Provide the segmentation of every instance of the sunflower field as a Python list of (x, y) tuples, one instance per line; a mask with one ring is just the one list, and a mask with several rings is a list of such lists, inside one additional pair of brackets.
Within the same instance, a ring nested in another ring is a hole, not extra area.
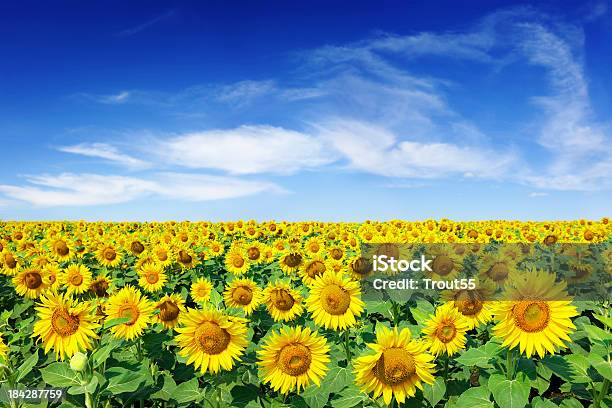
[[(316, 407), (528, 407), (612, 407), (610, 283), (612, 259), (612, 225), (606, 217), (598, 221), (583, 220), (546, 222), (491, 221), (467, 222), (441, 220), (346, 223), (298, 222), (162, 222), (156, 223), (0, 222), (0, 406), (5, 407)], [(411, 258), (431, 244), (439, 244), (428, 278), (451, 281), (463, 274), (477, 280), (477, 286), (401, 295), (371, 291), (370, 251)]]

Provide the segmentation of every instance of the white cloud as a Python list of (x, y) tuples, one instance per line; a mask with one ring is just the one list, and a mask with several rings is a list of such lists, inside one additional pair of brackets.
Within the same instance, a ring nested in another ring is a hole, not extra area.
[(515, 162), (514, 154), (507, 153), (498, 153), (492, 150), (435, 142), (425, 143), (399, 139), (395, 134), (382, 127), (356, 121), (338, 120), (319, 127), (321, 137), (347, 160), (350, 168), (375, 174), (392, 177), (419, 178), (431, 178), (447, 176), (451, 174), (489, 178), (503, 177), (505, 173)]
[(65, 173), (58, 175), (27, 176), (28, 186), (0, 185), (0, 192), (9, 198), (42, 207), (108, 205), (128, 202), (142, 197), (158, 197), (176, 200), (197, 201), (206, 201), (242, 197), (265, 192), (280, 193), (285, 191), (273, 183), (238, 179), (230, 177), (174, 173), (163, 173), (156, 175), (154, 180), (130, 177), (93, 174), (79, 174)]
[(319, 140), (306, 134), (278, 127), (266, 126), (242, 126), (238, 128), (225, 130), (213, 130), (187, 134), (159, 141), (154, 149), (166, 163), (192, 168), (204, 168), (221, 170), (231, 174), (243, 174), (266, 173), (290, 174), (300, 170), (319, 167), (330, 162), (334, 159)]
[(104, 143), (83, 143), (75, 145), (61, 147), (57, 150), (64, 152), (91, 157), (101, 158), (134, 169), (140, 169), (149, 167), (150, 163), (123, 153), (119, 152), (117, 148), (111, 145)]
[(530, 198), (545, 197), (549, 195), (547, 192), (532, 192), (528, 194)]

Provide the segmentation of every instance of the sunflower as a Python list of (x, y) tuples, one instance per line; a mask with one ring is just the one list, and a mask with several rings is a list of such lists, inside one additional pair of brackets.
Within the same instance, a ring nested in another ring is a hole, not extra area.
[(160, 264), (152, 263), (146, 263), (142, 265), (138, 273), (139, 275), (139, 285), (146, 291), (150, 293), (160, 291), (164, 286), (167, 281), (167, 276), (164, 271), (164, 268)]
[(225, 249), (222, 243), (218, 241), (214, 240), (209, 240), (206, 244), (207, 249), (208, 247), (208, 253), (213, 257), (217, 257), (221, 255), (225, 252)]
[(288, 250), (290, 251), (283, 252), (280, 257), (279, 261), (279, 265), (281, 269), (285, 274), (290, 275), (298, 271), (300, 267), (303, 262), (303, 257), (301, 253), (293, 250)]
[(10, 351), (7, 345), (4, 342), (3, 337), (0, 333), (0, 361), (7, 360), (8, 358), (9, 351)]
[(151, 257), (154, 261), (164, 267), (171, 265), (175, 261), (174, 257), (170, 248), (167, 244), (161, 242), (154, 245), (152, 249), (148, 252), (147, 256)]
[(304, 283), (309, 286), (313, 284), (315, 279), (319, 276), (323, 275), (327, 270), (331, 270), (330, 263), (320, 256), (315, 256), (305, 260), (300, 267), (298, 272)]
[(495, 320), (499, 322), (493, 329), (493, 334), (503, 340), (502, 346), (508, 346), (511, 350), (518, 345), (521, 353), (525, 352), (528, 358), (536, 352), (541, 358), (548, 352), (554, 355), (556, 348), (566, 348), (564, 341), (572, 342), (568, 334), (577, 329), (570, 319), (578, 315), (576, 308), (571, 305), (571, 299), (565, 292), (567, 285), (563, 282), (555, 282), (556, 275), (541, 271), (534, 270), (509, 281), (503, 294), (504, 300), (497, 303), (493, 312)]
[(348, 266), (348, 270), (352, 278), (356, 280), (360, 280), (364, 279), (369, 276), (373, 273), (373, 266), (371, 261), (360, 255), (357, 255), (349, 260)]
[(436, 309), (435, 315), (430, 317), (422, 331), (425, 336), (425, 341), (431, 353), (437, 356), (444, 354), (451, 356), (461, 349), (465, 348), (466, 337), (465, 335), (470, 325), (460, 312), (456, 309), (452, 303), (448, 302)]
[(303, 313), (302, 296), (286, 282), (276, 281), (265, 289), (264, 294), (264, 299), (268, 312), (275, 321), (290, 321), (301, 315)]
[(518, 261), (514, 259), (509, 255), (494, 253), (483, 256), (480, 273), (484, 278), (489, 279), (499, 287), (503, 287), (506, 281), (509, 277), (517, 272), (516, 265)]
[(308, 328), (296, 327), (282, 327), (279, 332), (274, 331), (265, 339), (261, 349), (257, 352), (260, 375), (263, 383), (269, 383), (273, 390), (286, 394), (295, 390), (299, 392), (312, 382), (318, 386), (327, 373), (330, 360), (329, 353), (330, 348), (327, 344), (325, 337), (313, 332)]
[(89, 291), (99, 298), (107, 298), (114, 290), (114, 285), (112, 280), (106, 273), (102, 273), (93, 279), (89, 286)]
[(359, 283), (354, 281), (340, 273), (329, 271), (318, 277), (317, 276), (310, 289), (310, 294), (306, 301), (308, 310), (312, 315), (314, 321), (317, 325), (336, 330), (343, 330), (356, 324), (356, 318), (364, 311), (364, 303), (360, 298), (361, 293)]
[(311, 256), (319, 255), (325, 253), (325, 243), (323, 237), (315, 236), (317, 237), (312, 237), (307, 240), (304, 244), (304, 251)]
[(433, 376), (435, 364), (431, 361), (435, 358), (426, 352), (427, 346), (424, 342), (412, 340), (410, 331), (406, 327), (398, 333), (398, 328), (388, 329), (383, 326), (376, 332), (376, 343), (369, 343), (368, 347), (376, 353), (363, 355), (357, 358), (354, 363), (355, 381), (362, 391), (368, 394), (373, 393), (373, 399), (378, 398), (382, 393), (385, 404), (389, 405), (394, 397), (400, 404), (404, 403), (407, 397), (414, 397), (416, 393), (416, 388), (423, 390), (423, 383), (431, 384), (435, 381)]
[(76, 256), (75, 244), (68, 239), (61, 236), (57, 235), (49, 240), (48, 243), (51, 255), (55, 259), (60, 262), (68, 261), (69, 260)]
[(493, 302), (491, 301), (495, 292), (495, 286), (490, 280), (486, 279), (477, 281), (476, 289), (471, 290), (467, 290), (446, 291), (442, 293), (442, 298), (450, 302), (463, 316), (467, 322), (470, 330), (487, 323), (492, 320), (492, 316)]
[(91, 340), (99, 337), (94, 331), (100, 326), (94, 320), (92, 305), (87, 302), (76, 302), (69, 294), (58, 294), (53, 291), (40, 295), (40, 302), (36, 308), (39, 320), (34, 325), (33, 334), (41, 339), (44, 345), (45, 353), (47, 353), (53, 348), (58, 359), (62, 360), (80, 351), (91, 350), (93, 345)]
[(183, 270), (188, 270), (193, 268), (197, 265), (198, 259), (197, 257), (189, 247), (185, 246), (180, 246), (175, 249), (175, 258), (177, 262)]
[(44, 269), (29, 268), (23, 270), (13, 277), (13, 282), (16, 292), (20, 295), (30, 299), (36, 299), (52, 285), (47, 274)]
[(244, 245), (244, 250), (249, 262), (253, 264), (259, 264), (263, 262), (263, 253), (264, 245), (257, 241), (251, 241)]
[(243, 249), (237, 246), (233, 246), (225, 255), (225, 264), (226, 270), (230, 272), (235, 275), (240, 275), (244, 274), (248, 270), (250, 266), (250, 262), (246, 256)]
[(113, 268), (117, 266), (121, 263), (122, 259), (122, 255), (118, 250), (116, 246), (110, 243), (105, 244), (100, 246), (96, 252), (96, 258), (101, 265), (108, 267)]
[(78, 295), (83, 293), (88, 290), (90, 284), (92, 279), (92, 274), (90, 270), (87, 266), (78, 264), (72, 264), (63, 270), (59, 278), (62, 284), (69, 294)]
[(21, 268), (21, 260), (14, 254), (6, 250), (4, 253), (0, 254), (0, 264), (1, 268), (0, 269), (0, 273), (8, 276), (12, 276), (16, 275)]
[(235, 279), (228, 285), (223, 294), (223, 296), (226, 307), (232, 307), (241, 308), (247, 316), (252, 313), (255, 308), (257, 308), (262, 301), (263, 297), (261, 291), (253, 280), (244, 278), (246, 279)]
[(177, 354), (187, 358), (186, 364), (194, 364), (195, 370), (199, 368), (202, 374), (208, 372), (215, 374), (222, 370), (231, 370), (234, 364), (234, 360), (240, 361), (240, 357), (248, 344), (246, 323), (239, 319), (233, 319), (217, 310), (209, 309), (200, 310), (190, 309), (181, 316), (183, 326), (175, 329), (179, 333), (175, 338), (177, 344), (180, 348)]
[(157, 302), (155, 307), (160, 312), (157, 316), (158, 321), (168, 329), (173, 328), (179, 324), (180, 318), (182, 313), (187, 312), (184, 305), (185, 301), (178, 293), (165, 296)]
[(200, 277), (196, 281), (192, 283), (190, 290), (191, 296), (196, 303), (203, 303), (209, 301), (212, 289), (212, 284), (207, 278)]
[(431, 263), (431, 271), (425, 273), (432, 279), (439, 280), (452, 281), (458, 276), (462, 263), (462, 258), (456, 254), (449, 245), (441, 244), (431, 246), (428, 250), (428, 257), (432, 257), (434, 259)]
[(130, 320), (124, 323), (111, 327), (111, 331), (115, 337), (130, 340), (140, 336), (148, 325), (153, 322), (153, 313), (155, 306), (146, 296), (142, 296), (139, 290), (129, 285), (127, 285), (109, 298), (104, 306), (105, 313), (110, 319), (129, 318)]
[(60, 268), (59, 268), (58, 264), (54, 263), (48, 263), (42, 268), (47, 278), (49, 284), (49, 288), (53, 290), (58, 290), (60, 286), (60, 278), (62, 273)]

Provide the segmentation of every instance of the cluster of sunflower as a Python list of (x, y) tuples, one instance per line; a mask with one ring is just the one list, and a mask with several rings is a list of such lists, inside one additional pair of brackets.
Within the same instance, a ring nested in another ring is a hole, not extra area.
[[(173, 333), (178, 356), (203, 374), (232, 370), (241, 360), (250, 341), (251, 315), (265, 312), (277, 325), (260, 340), (256, 351), (260, 381), (281, 394), (299, 392), (312, 383), (319, 385), (330, 368), (329, 332), (350, 332), (365, 316), (360, 282), (369, 272), (361, 250), (363, 244), (451, 243), (453, 250), (436, 254), (434, 270), (438, 277), (452, 278), (460, 257), (492, 242), (531, 243), (592, 243), (608, 241), (612, 228), (607, 218), (598, 222), (585, 220), (545, 223), (502, 221), (457, 223), (449, 220), (370, 222), (360, 224), (305, 222), (299, 223), (246, 221), (215, 223), (0, 223), (0, 269), (2, 285), (11, 284), (18, 295), (34, 301), (37, 318), (32, 331), (45, 353), (54, 352), (58, 361), (94, 349), (104, 329), (118, 339), (135, 342), (157, 323)], [(406, 328), (380, 326), (368, 351), (351, 360), (356, 383), (362, 391), (389, 404), (394, 399), (401, 403), (435, 379), (436, 357), (453, 355), (465, 348), (467, 332), (495, 321), (493, 332), (509, 349), (519, 348), (526, 356), (552, 354), (567, 345), (578, 311), (562, 294), (565, 288), (555, 284), (555, 274), (540, 272), (523, 279), (502, 265), (519, 254), (507, 253), (484, 261), (481, 274), (508, 293), (507, 301), (487, 301), (476, 291), (463, 291), (447, 296), (425, 323), (419, 337)], [(10, 353), (0, 332), (0, 359)], [(529, 252), (527, 245), (521, 256)]]

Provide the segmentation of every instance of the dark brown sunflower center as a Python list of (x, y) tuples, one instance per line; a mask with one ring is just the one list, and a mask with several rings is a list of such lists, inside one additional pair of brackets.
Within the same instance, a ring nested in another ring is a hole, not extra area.
[(248, 249), (247, 254), (249, 259), (253, 261), (257, 260), (260, 256), (260, 252), (258, 248), (254, 247), (252, 247)]
[(63, 309), (56, 309), (51, 318), (51, 324), (54, 331), (59, 335), (63, 337), (70, 336), (77, 332), (80, 323), (78, 315), (74, 315), (70, 314), (67, 310)]
[(351, 267), (353, 271), (354, 272), (359, 275), (367, 275), (371, 270), (371, 264), (365, 258), (361, 257), (352, 262)]
[(111, 261), (115, 260), (117, 255), (115, 250), (111, 248), (106, 248), (103, 252), (103, 256), (107, 261)]
[(287, 290), (283, 289), (278, 289), (272, 293), (272, 301), (276, 308), (282, 311), (286, 311), (290, 310), (293, 306), (295, 302), (294, 298), (291, 295)]
[(134, 325), (138, 319), (140, 312), (137, 306), (132, 304), (128, 304), (121, 306), (118, 313), (120, 318), (127, 318), (131, 320), (123, 324), (130, 326)]
[(331, 284), (321, 289), (321, 305), (324, 310), (330, 314), (335, 315), (342, 315), (347, 311), (350, 305), (351, 298), (349, 293), (337, 284)]
[(184, 264), (190, 264), (192, 261), (192, 256), (187, 253), (186, 251), (180, 249), (178, 258), (179, 262), (180, 262)]
[(454, 263), (451, 258), (445, 255), (439, 255), (434, 258), (432, 265), (432, 270), (437, 274), (441, 276), (445, 276), (451, 273), (454, 267)]
[(216, 322), (203, 322), (196, 331), (196, 340), (202, 351), (210, 355), (216, 355), (221, 353), (226, 349), (230, 342), (231, 338), (230, 334), (225, 329), (220, 327)]
[(4, 262), (6, 266), (10, 269), (12, 269), (16, 268), (17, 264), (17, 260), (12, 256), (14, 255), (6, 253), (4, 257)]
[(448, 343), (454, 339), (456, 335), (457, 331), (454, 324), (449, 322), (442, 325), (437, 328), (436, 332), (436, 336), (440, 341), (444, 343)]
[(237, 303), (246, 306), (250, 304), (253, 298), (253, 292), (249, 287), (245, 286), (239, 286), (234, 289), (232, 293), (232, 299)]
[(132, 252), (136, 254), (141, 254), (145, 249), (144, 245), (140, 242), (138, 241), (134, 241), (136, 242), (132, 242), (131, 247)]
[(400, 348), (388, 348), (382, 352), (381, 356), (374, 367), (374, 374), (379, 380), (387, 385), (395, 385), (400, 384), (408, 380), (415, 374), (416, 370), (414, 357), (404, 349)]
[(302, 262), (302, 257), (300, 254), (296, 253), (290, 253), (292, 254), (288, 254), (285, 258), (285, 264), (291, 268), (296, 267)]
[(178, 307), (174, 302), (168, 300), (164, 302), (159, 306), (160, 313), (159, 316), (161, 320), (165, 322), (174, 321), (178, 316), (180, 311)]
[(487, 274), (488, 274), (491, 279), (497, 282), (505, 280), (508, 275), (509, 271), (508, 266), (503, 262), (499, 262), (492, 265)]
[(310, 278), (314, 278), (321, 275), (325, 272), (326, 268), (325, 264), (322, 261), (316, 260), (307, 265), (306, 272)]
[(69, 249), (67, 245), (64, 241), (60, 240), (56, 242), (54, 246), (55, 252), (61, 256), (65, 256), (69, 254)]
[(378, 246), (377, 255), (385, 255), (389, 258), (393, 258), (399, 261), (400, 255), (399, 247), (395, 244), (389, 243), (385, 243)]
[(516, 325), (524, 331), (529, 332), (539, 332), (543, 330), (548, 326), (550, 319), (550, 307), (545, 301), (521, 301), (513, 307), (512, 312)]
[(25, 274), (24, 281), (25, 285), (30, 289), (36, 289), (42, 285), (43, 281), (41, 276), (38, 272), (34, 271)]
[(105, 280), (98, 280), (100, 281), (96, 281), (91, 284), (90, 289), (97, 297), (104, 297), (108, 296), (108, 295), (107, 291), (109, 287), (109, 283)]
[(461, 313), (465, 316), (472, 316), (478, 314), (482, 310), (483, 306), (482, 300), (474, 299), (468, 299), (462, 300), (455, 301), (455, 305)]
[(298, 376), (306, 373), (310, 368), (312, 360), (312, 353), (308, 347), (299, 343), (292, 344), (288, 344), (281, 349), (278, 355), (278, 366), (283, 373), (293, 376)]
[(330, 257), (331, 255), (332, 259), (337, 260), (341, 259), (343, 255), (343, 251), (341, 249), (337, 248), (333, 248), (330, 252)]

